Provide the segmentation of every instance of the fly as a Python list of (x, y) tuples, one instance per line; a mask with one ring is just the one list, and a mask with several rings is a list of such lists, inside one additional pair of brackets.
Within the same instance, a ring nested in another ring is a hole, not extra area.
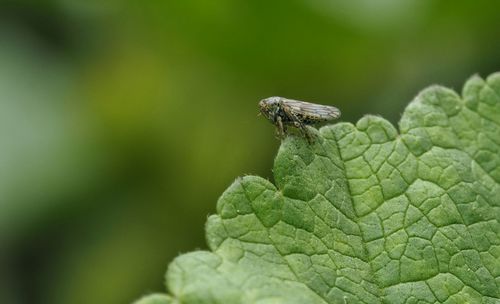
[(276, 126), (277, 136), (282, 139), (287, 133), (287, 127), (292, 126), (300, 130), (301, 132), (311, 144), (313, 136), (306, 126), (337, 119), (341, 115), (340, 110), (335, 107), (331, 106), (317, 104), (280, 97), (270, 97), (260, 101), (259, 104), (261, 114), (265, 116), (268, 120)]

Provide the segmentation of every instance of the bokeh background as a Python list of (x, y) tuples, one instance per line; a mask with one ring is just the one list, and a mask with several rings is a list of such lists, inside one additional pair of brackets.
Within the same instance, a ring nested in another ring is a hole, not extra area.
[(255, 174), (272, 179), (272, 162), (279, 143), (274, 137), (273, 126), (257, 115), (257, 103), (260, 98), (277, 95), (338, 106), (343, 112), (342, 120), (354, 122), (367, 113), (382, 115), (396, 124), (407, 103), (424, 87), (436, 83), (460, 90), (465, 79), (475, 73), (485, 76), (500, 69), (500, 1), (374, 0), (228, 0), (100, 1), (96, 0), (8, 1), (0, 1), (0, 303), (128, 303), (149, 292), (164, 291), (163, 276), (168, 262), (180, 253), (206, 248), (203, 228), (207, 215), (214, 213), (217, 198), (238, 175)]

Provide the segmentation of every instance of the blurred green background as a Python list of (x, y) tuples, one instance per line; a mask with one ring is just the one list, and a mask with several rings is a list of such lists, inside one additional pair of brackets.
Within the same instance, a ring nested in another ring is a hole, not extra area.
[(342, 120), (354, 122), (366, 113), (380, 114), (396, 124), (406, 104), (424, 87), (436, 83), (460, 90), (464, 80), (476, 72), (484, 76), (500, 69), (500, 1), (370, 0), (288, 0), (284, 1), (240, 0), (117, 1), (117, 0), (0, 1), (0, 303), (128, 303), (144, 294), (164, 290), (163, 277), (168, 262), (180, 253), (205, 248), (203, 225), (208, 214), (214, 213), (217, 198), (238, 175), (255, 174), (271, 179), (273, 158), (279, 143), (274, 137), (273, 125), (256, 116), (258, 99), (275, 95), (339, 106), (343, 113)]

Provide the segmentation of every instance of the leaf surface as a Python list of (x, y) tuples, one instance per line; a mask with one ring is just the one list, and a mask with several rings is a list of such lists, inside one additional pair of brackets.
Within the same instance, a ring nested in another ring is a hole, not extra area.
[(408, 105), (399, 124), (399, 131), (388, 121), (376, 116), (364, 116), (357, 124), (341, 123), (324, 127), (317, 131), (317, 140), (311, 147), (303, 139), (291, 136), (281, 144), (274, 166), (275, 185), (265, 179), (254, 176), (239, 178), (223, 193), (217, 204), (217, 214), (208, 218), (206, 233), (210, 251), (199, 251), (181, 255), (170, 264), (166, 277), (170, 297), (145, 303), (382, 303), (500, 303), (500, 74), (493, 74), (485, 80), (475, 76), (467, 81), (461, 97), (452, 90), (436, 86), (424, 90)]

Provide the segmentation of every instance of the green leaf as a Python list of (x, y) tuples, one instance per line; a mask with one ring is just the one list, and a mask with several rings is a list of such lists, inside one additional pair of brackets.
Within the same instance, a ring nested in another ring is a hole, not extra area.
[(136, 304), (176, 304), (179, 302), (174, 300), (170, 297), (166, 295), (158, 294), (153, 294), (144, 297), (133, 303)]
[(436, 86), (423, 90), (406, 109), (399, 125), (400, 132), (389, 122), (377, 116), (364, 116), (357, 124), (341, 123), (320, 128), (315, 144), (311, 146), (301, 138), (290, 136), (282, 144), (275, 160), (274, 173), (276, 186), (267, 180), (256, 176), (247, 176), (238, 179), (226, 190), (217, 203), (217, 215), (209, 216), (206, 228), (207, 241), (211, 251), (199, 251), (181, 255), (170, 264), (166, 277), (168, 290), (172, 298), (181, 303), (483, 303), (500, 303), (500, 74), (493, 74), (485, 81), (475, 75), (466, 83), (461, 97), (452, 90)]

